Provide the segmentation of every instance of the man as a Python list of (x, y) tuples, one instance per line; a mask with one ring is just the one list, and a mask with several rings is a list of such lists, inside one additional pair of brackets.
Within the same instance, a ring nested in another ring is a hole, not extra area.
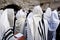
[[(46, 31), (47, 25), (46, 27), (47, 23), (44, 18), (44, 23), (45, 25), (43, 27), (42, 18), (43, 12), (39, 4), (38, 6), (37, 6), (35, 6), (33, 10), (29, 16), (28, 15), (27, 23), (28, 27), (27, 25), (27, 40), (47, 40), (46, 37), (47, 37), (46, 35)], [(45, 30), (45, 31), (44, 32), (44, 30)]]
[(55, 10), (52, 12), (51, 19), (51, 29), (53, 32), (53, 39), (51, 40), (56, 40), (56, 31), (58, 27), (59, 23), (58, 13), (57, 10)]
[(47, 8), (46, 12), (44, 14), (44, 18), (47, 20), (48, 24), (48, 35), (46, 36), (48, 36), (47, 40), (52, 40), (52, 31), (50, 31), (50, 27), (49, 23), (51, 18), (51, 12), (52, 14), (51, 8)]
[[(9, 21), (8, 21), (8, 10), (7, 9), (3, 11), (2, 15), (1, 15), (0, 22), (1, 24), (0, 24), (1, 30), (0, 31), (1, 31), (1, 40), (3, 40), (3, 39), (5, 40), (4, 38), (5, 38), (5, 35), (7, 35), (9, 32), (12, 32), (12, 30), (8, 32), (6, 31), (9, 30), (11, 27), (10, 27)], [(9, 35), (6, 39), (7, 40), (13, 33), (11, 33), (11, 35)], [(12, 37), (12, 40), (16, 39)], [(7, 32), (7, 34), (5, 32)], [(4, 35), (5, 34), (5, 35)]]
[(22, 8), (21, 10), (18, 11), (16, 15), (17, 20), (16, 21), (16, 28), (17, 32), (24, 34), (23, 33), (23, 29), (25, 25), (26, 15), (27, 13), (24, 12)]

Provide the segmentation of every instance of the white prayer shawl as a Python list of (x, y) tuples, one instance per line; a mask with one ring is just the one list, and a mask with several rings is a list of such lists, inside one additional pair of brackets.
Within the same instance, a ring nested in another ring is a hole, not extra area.
[(10, 22), (10, 27), (13, 27), (14, 25), (14, 10), (12, 9), (7, 9), (8, 16), (9, 24)]
[[(36, 7), (35, 6), (32, 13), (30, 13), (30, 15), (28, 15), (28, 30), (27, 30), (29, 32), (27, 37), (28, 37), (28, 40), (43, 40), (43, 38), (41, 38), (40, 34), (39, 34), (39, 32), (38, 32), (38, 27), (39, 27), (39, 20), (41, 24), (41, 26), (44, 31), (41, 20), (42, 19), (42, 14), (43, 14), (42, 10), (40, 6), (36, 6)], [(41, 29), (40, 30), (41, 30)], [(29, 30), (29, 31), (28, 30)]]
[(42, 11), (41, 7), (40, 6), (36, 6), (35, 8), (34, 6), (33, 13), (33, 18), (34, 30), (34, 39), (37, 40), (43, 40), (39, 34), (38, 30), (39, 24), (39, 20), (41, 22), (43, 12)]
[(51, 15), (51, 18), (50, 23), (51, 21), (50, 26), (51, 26), (50, 29), (52, 31), (56, 31), (57, 27), (58, 27), (59, 23), (58, 13), (57, 10), (54, 10)]
[[(8, 10), (6, 10), (8, 9), (4, 10), (2, 15), (1, 16), (0, 20), (1, 26), (0, 24), (1, 29), (0, 33), (1, 31), (2, 35), (1, 37), (3, 37), (4, 33), (9, 29), (11, 28), (9, 23), (7, 13), (8, 15)], [(15, 40), (15, 38), (10, 38), (13, 39)]]
[[(3, 34), (5, 29), (4, 30), (4, 26), (0, 23), (0, 40), (2, 40), (3, 35), (1, 34)], [(1, 18), (3, 11), (4, 10), (0, 10), (0, 18)], [(3, 30), (2, 31), (2, 29), (3, 29)]]
[(5, 33), (5, 29), (4, 25), (1, 24), (1, 21), (0, 24), (0, 40), (2, 40), (3, 34)]
[(45, 23), (46, 33), (46, 38), (47, 40), (48, 28), (50, 29), (50, 26), (48, 22), (50, 22), (51, 14), (52, 10), (51, 12), (51, 8), (47, 8), (46, 12), (44, 14)]
[(10, 28), (10, 24), (9, 23), (7, 13), (8, 15), (7, 10), (4, 10), (4, 11), (0, 19), (1, 24), (3, 24), (5, 28), (5, 32), (6, 31)]
[(50, 24), (51, 15), (52, 13), (51, 8), (47, 8), (46, 12), (44, 14), (44, 19), (47, 20), (48, 24), (48, 27), (50, 31), (50, 26), (49, 22)]
[(22, 9), (18, 11), (16, 17), (17, 18), (16, 23), (16, 30), (21, 33), (23, 33), (23, 30), (26, 18), (26, 13), (24, 12), (23, 11)]
[[(43, 37), (42, 39), (38, 31), (38, 27), (41, 27), (39, 25), (39, 21), (40, 21), (41, 24), (41, 20), (39, 17), (34, 17), (33, 23), (34, 25), (34, 39), (37, 40), (43, 40)], [(42, 26), (43, 25), (41, 25), (41, 26)], [(41, 30), (41, 29), (40, 28), (40, 30)], [(38, 20), (38, 19), (39, 19), (39, 20)]]
[(17, 40), (14, 36), (13, 37), (8, 40)]
[(18, 19), (23, 16), (24, 17), (25, 17), (27, 13), (25, 11), (24, 13), (22, 9), (18, 11), (16, 15), (17, 20)]
[[(4, 25), (0, 23), (0, 40), (2, 40), (3, 36), (3, 35), (5, 32), (5, 26)], [(15, 40), (14, 36), (9, 39), (10, 40)]]
[(45, 28), (46, 40), (47, 40), (48, 36), (48, 29), (49, 25), (47, 20), (45, 18), (44, 20)]
[(51, 15), (52, 13), (51, 8), (47, 8), (46, 12), (44, 14), (44, 18), (48, 21), (50, 21)]
[(3, 12), (3, 10), (0, 10), (0, 18)]
[(32, 12), (30, 13), (29, 14), (27, 18), (27, 40), (34, 40), (34, 30), (33, 19), (33, 13)]

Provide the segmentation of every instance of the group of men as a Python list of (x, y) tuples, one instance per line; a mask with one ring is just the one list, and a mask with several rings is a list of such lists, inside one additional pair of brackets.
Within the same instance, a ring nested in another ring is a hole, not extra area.
[[(52, 11), (52, 9), (48, 7), (48, 8), (46, 9), (45, 13), (43, 13), (42, 8), (40, 7), (40, 5), (35, 6), (34, 8), (32, 9), (32, 11), (28, 13), (26, 10), (21, 9), (16, 12), (14, 11), (14, 9), (10, 8), (4, 10), (0, 10), (0, 40), (8, 40), (9, 39), (9, 40), (18, 40), (14, 37), (15, 35), (13, 34), (17, 32), (23, 34), (23, 36), (26, 38), (25, 40), (56, 40), (56, 30), (58, 27), (59, 26), (59, 18), (58, 18), (58, 13), (57, 10)], [(5, 34), (7, 30), (9, 30), (10, 29), (10, 31), (7, 34)], [(10, 33), (10, 35), (13, 35), (11, 37), (9, 36), (7, 37), (7, 36), (5, 36), (5, 35), (8, 35)], [(14, 33), (13, 33), (13, 28), (14, 28)], [(13, 14), (16, 13), (16, 15)], [(15, 20), (14, 18), (16, 18)], [(6, 38), (6, 39), (3, 39)], [(14, 27), (15, 27), (15, 28)], [(5, 34), (5, 35), (4, 35)], [(5, 36), (5, 37), (4, 36)]]

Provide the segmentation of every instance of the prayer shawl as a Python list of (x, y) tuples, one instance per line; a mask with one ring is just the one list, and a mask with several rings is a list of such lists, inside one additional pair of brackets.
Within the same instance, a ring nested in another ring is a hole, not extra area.
[(44, 17), (48, 22), (49, 27), (48, 27), (50, 31), (52, 31), (56, 30), (59, 23), (58, 14), (58, 12), (56, 10), (52, 12), (51, 9), (52, 8), (47, 8), (46, 12), (44, 13)]
[[(9, 30), (11, 28), (9, 23), (7, 13), (8, 15), (8, 10), (6, 10), (8, 9), (4, 10), (1, 16), (0, 21), (2, 29), (1, 30), (2, 35), (3, 35), (1, 40), (4, 38), (5, 31), (6, 32), (8, 33), (6, 35), (9, 34), (10, 30), (9, 32), (6, 31)], [(5, 39), (7, 40), (8, 39), (10, 35)], [(11, 37), (12, 40), (16, 38), (13, 38)], [(12, 33), (11, 35), (13, 35)], [(10, 39), (9, 38), (9, 40), (10, 40)]]
[(34, 40), (34, 28), (33, 24), (33, 20), (32, 16), (33, 18), (33, 13), (32, 12), (30, 13), (29, 14), (27, 18), (27, 40)]
[(50, 30), (52, 31), (56, 31), (57, 27), (58, 27), (59, 23), (58, 13), (57, 10), (54, 10), (51, 15), (51, 19), (50, 22), (51, 20), (50, 26), (51, 26)]
[(0, 10), (0, 18), (3, 12), (3, 10)]
[(8, 19), (10, 24), (10, 27), (13, 27), (14, 25), (14, 9), (7, 9), (8, 11), (7, 10), (8, 15)]
[(4, 10), (0, 19), (1, 24), (3, 24), (4, 25), (6, 30), (4, 31), (6, 31), (10, 28), (10, 24), (9, 23), (7, 13), (8, 15), (7, 10), (8, 9)]
[[(29, 25), (27, 26), (27, 40), (46, 40), (43, 38), (43, 34), (47, 35), (44, 33), (44, 30), (41, 19), (42, 19), (42, 14), (43, 14), (42, 10), (40, 6), (36, 6), (36, 7), (35, 6), (32, 13), (30, 13), (30, 15), (29, 14), (27, 20), (28, 22), (27, 23)], [(41, 30), (41, 29), (43, 29)], [(43, 34), (42, 33), (43, 32)], [(46, 25), (46, 24), (45, 24)], [(41, 27), (41, 28), (40, 28)], [(42, 31), (43, 30), (43, 31)], [(40, 35), (41, 34), (41, 35)], [(46, 36), (45, 36), (46, 37)]]
[[(48, 36), (48, 27), (50, 30), (50, 25), (49, 24), (51, 16), (51, 11), (52, 13), (51, 8), (47, 8), (46, 12), (44, 14), (44, 19), (46, 20), (45, 24), (48, 24), (46, 26), (46, 36)], [(48, 23), (46, 23), (46, 22), (47, 22)], [(47, 38), (46, 37), (46, 39), (47, 39)]]
[(22, 9), (18, 11), (16, 15), (17, 20), (16, 21), (16, 28), (17, 32), (23, 33), (23, 29), (25, 24), (26, 17), (26, 13), (25, 12), (24, 13)]

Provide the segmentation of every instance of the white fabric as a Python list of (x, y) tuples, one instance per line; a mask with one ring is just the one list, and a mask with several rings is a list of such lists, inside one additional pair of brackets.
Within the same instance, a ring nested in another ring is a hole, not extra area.
[(47, 20), (48, 24), (48, 27), (50, 31), (50, 27), (51, 27), (49, 23), (50, 23), (52, 11), (51, 12), (51, 8), (47, 8), (46, 12), (44, 14), (44, 19)]
[(24, 12), (23, 11), (22, 9), (18, 11), (16, 15), (17, 20), (16, 21), (16, 30), (21, 33), (23, 33), (23, 30), (26, 18), (26, 13)]
[(27, 40), (34, 40), (34, 28), (33, 24), (33, 20), (32, 16), (33, 18), (33, 13), (32, 12), (30, 13), (29, 14), (27, 18)]
[(46, 32), (46, 38), (47, 40), (48, 28), (50, 29), (50, 25), (49, 24), (51, 17), (51, 12), (52, 14), (51, 8), (47, 8), (46, 12), (44, 14), (45, 26), (46, 30), (45, 28)]
[(50, 30), (52, 31), (56, 31), (57, 28), (59, 24), (58, 12), (56, 11), (58, 10), (54, 10), (51, 15), (51, 18), (50, 23), (51, 21), (50, 26)]
[(10, 24), (9, 23), (7, 13), (8, 15), (7, 10), (4, 10), (4, 11), (0, 19), (1, 24), (3, 24), (5, 28), (5, 32), (6, 31), (10, 28)]
[(57, 10), (55, 10), (52, 12), (51, 19), (51, 31), (55, 31), (53, 33), (53, 39), (51, 40), (56, 40), (56, 29), (58, 28), (59, 22), (58, 14)]
[(12, 9), (7, 9), (8, 17), (9, 22), (11, 27), (15, 26), (14, 25), (14, 10)]
[(14, 36), (9, 39), (10, 40), (17, 40)]
[(0, 18), (3, 12), (3, 10), (0, 10)]
[[(0, 40), (2, 40), (3, 35), (10, 27), (10, 25), (8, 19), (8, 15), (7, 17), (8, 13), (8, 10), (6, 10), (8, 9), (4, 10), (1, 16), (0, 21), (0, 29), (1, 27), (0, 32)], [(15, 38), (10, 38), (13, 39), (15, 40)]]
[(45, 28), (46, 40), (47, 40), (48, 36), (48, 29), (49, 25), (47, 20), (45, 18), (44, 20)]
[[(0, 23), (0, 40), (2, 40), (3, 34), (5, 33), (5, 29), (6, 30), (4, 25)], [(10, 40), (15, 40), (14, 36), (9, 39)]]
[(36, 6), (35, 8), (34, 6), (33, 13), (33, 18), (34, 30), (34, 39), (37, 40), (42, 40), (44, 39), (40, 37), (42, 36), (40, 36), (38, 30), (39, 24), (39, 20), (41, 23), (41, 20), (43, 12), (40, 6)]
[(22, 12), (24, 11), (22, 9), (18, 11), (16, 15), (17, 20), (18, 19), (23, 16), (24, 18), (26, 16), (26, 12)]
[[(39, 32), (38, 32), (38, 27), (39, 27), (39, 20), (41, 24), (41, 26), (44, 31), (41, 20), (42, 19), (42, 14), (43, 14), (42, 10), (40, 6), (36, 6), (34, 7), (33, 12), (28, 15), (28, 19), (27, 20), (28, 20), (28, 26), (27, 27), (28, 27), (28, 30), (27, 30), (28, 32), (27, 33), (29, 34), (27, 36), (28, 38), (27, 38), (28, 40), (43, 40), (43, 38), (41, 38), (40, 34), (39, 34)], [(47, 29), (48, 26), (47, 26), (47, 22), (44, 20), (45, 23), (45, 26), (46, 26), (45, 28)], [(46, 31), (47, 32), (47, 30)], [(41, 30), (41, 29), (40, 30)], [(47, 34), (47, 33), (46, 34)], [(46, 36), (47, 36), (47, 35)]]
[(5, 33), (5, 29), (4, 25), (1, 24), (1, 21), (0, 24), (0, 40), (2, 40), (3, 34)]
[[(49, 32), (50, 31), (54, 31), (52, 32), (56, 31), (57, 28), (59, 24), (59, 22), (58, 13), (55, 9), (52, 13), (51, 8), (47, 8), (46, 12), (44, 14), (44, 19), (46, 19), (48, 23)], [(55, 35), (52, 36), (55, 37), (56, 33)], [(53, 32), (53, 34), (54, 34), (54, 33)]]
[(38, 6), (36, 6), (35, 8), (34, 6), (33, 13), (34, 16), (39, 16), (41, 18), (43, 13), (42, 10), (42, 8)]
[(28, 17), (27, 18), (27, 19), (33, 17), (33, 13), (31, 13), (33, 12), (29, 13)]
[(44, 14), (44, 19), (47, 19), (47, 21), (50, 21), (51, 15), (52, 13), (51, 8), (47, 8), (46, 12)]

